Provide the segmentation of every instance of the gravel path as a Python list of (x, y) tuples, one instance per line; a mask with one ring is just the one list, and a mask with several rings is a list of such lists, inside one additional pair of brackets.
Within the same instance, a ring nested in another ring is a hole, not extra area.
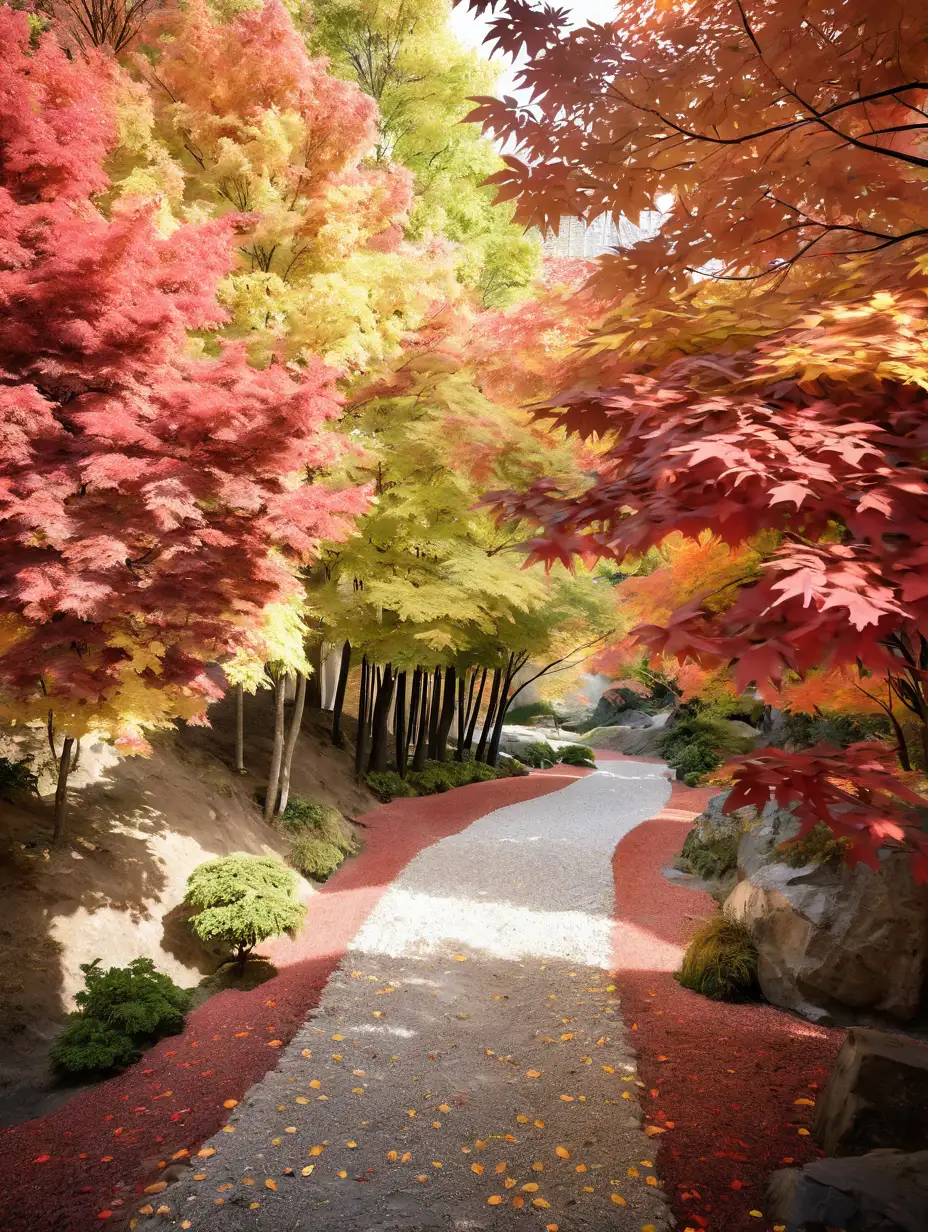
[(672, 1223), (652, 1163), (655, 1146), (642, 1129), (637, 1073), (608, 970), (612, 956), (613, 850), (627, 832), (662, 809), (671, 791), (662, 766), (625, 760), (593, 773), (548, 796), (498, 809), (419, 854), (397, 878), (366, 921), (325, 990), (317, 1013), (298, 1033), (274, 1070), (252, 1089), (178, 1182), (149, 1199), (154, 1217), (137, 1225), (270, 1232), (430, 1232), (434, 1229), (499, 1232), (527, 1223), (538, 1228), (662, 1232)]

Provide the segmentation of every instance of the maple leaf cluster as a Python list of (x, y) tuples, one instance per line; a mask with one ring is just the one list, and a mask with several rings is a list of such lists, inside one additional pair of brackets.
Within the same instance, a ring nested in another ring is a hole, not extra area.
[[(600, 259), (589, 290), (613, 305), (583, 342), (559, 390), (534, 408), (556, 426), (598, 441), (593, 481), (583, 493), (559, 491), (551, 481), (498, 499), (505, 515), (531, 518), (540, 528), (529, 560), (568, 562), (574, 555), (635, 559), (677, 534), (696, 540), (706, 533), (736, 554), (759, 547), (759, 559), (718, 596), (691, 590), (632, 630), (639, 648), (711, 671), (733, 665), (736, 691), (755, 685), (773, 702), (785, 680), (848, 669), (902, 681), (913, 710), (924, 718), (926, 603), (928, 372), (924, 357), (928, 310), (928, 120), (928, 9), (912, 0), (816, 2), (774, 0), (646, 6), (620, 2), (614, 21), (568, 29), (566, 16), (547, 6), (503, 2), (491, 36), (507, 51), (529, 50), (520, 78), (532, 101), (480, 99), (472, 117), (516, 148), (495, 183), (523, 221), (555, 226), (560, 215), (657, 218), (646, 239)], [(902, 785), (875, 790), (867, 763), (849, 752), (843, 773), (858, 784), (850, 795), (870, 798), (857, 844), (900, 841), (890, 796), (910, 802)], [(811, 762), (744, 763), (739, 779), (766, 794), (781, 781), (797, 784), (796, 800), (816, 777), (831, 782), (838, 763), (816, 754)], [(821, 789), (813, 810), (831, 825), (849, 801)]]
[(108, 185), (102, 164), (117, 137), (110, 107), (116, 67), (100, 52), (74, 62), (47, 37), (32, 49), (25, 15), (0, 8), (0, 543), (0, 658), (4, 714), (21, 722), (55, 711), (60, 729), (78, 735), (92, 727), (137, 741), (142, 724), (178, 713), (195, 717), (220, 692), (205, 667), (241, 646), (266, 606), (296, 589), (295, 566), (311, 556), (320, 538), (338, 537), (344, 517), (362, 505), (357, 492), (334, 493), (322, 484), (293, 483), (294, 475), (330, 463), (336, 441), (324, 428), (341, 412), (331, 371), (316, 360), (297, 369), (274, 363), (262, 371), (249, 366), (242, 346), (228, 345), (215, 357), (191, 354), (187, 331), (212, 329), (227, 318), (216, 299), (216, 286), (232, 266), (238, 215), (180, 226), (164, 234), (153, 207), (124, 202), (105, 217), (91, 197)]

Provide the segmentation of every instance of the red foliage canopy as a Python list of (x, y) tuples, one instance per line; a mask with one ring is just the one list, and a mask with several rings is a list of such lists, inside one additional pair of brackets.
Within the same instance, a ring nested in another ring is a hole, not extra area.
[(105, 217), (89, 196), (107, 185), (101, 163), (115, 136), (108, 100), (114, 68), (101, 54), (73, 63), (47, 37), (32, 51), (25, 16), (3, 7), (0, 11), (0, 693), (22, 718), (53, 708), (76, 734), (130, 682), (135, 694), (127, 727), (159, 708), (140, 701), (139, 693), (172, 691), (180, 712), (195, 714), (216, 691), (203, 666), (240, 646), (266, 606), (296, 585), (292, 565), (310, 555), (318, 539), (339, 534), (340, 515), (358, 506), (357, 494), (334, 494), (322, 485), (295, 484), (288, 478), (329, 461), (337, 440), (323, 429), (340, 411), (329, 370), (318, 363), (299, 371), (275, 364), (260, 372), (249, 366), (241, 349), (227, 346), (215, 359), (192, 356), (186, 331), (208, 329), (225, 319), (215, 300), (216, 281), (230, 269), (235, 218), (183, 227), (165, 238), (146, 209)]

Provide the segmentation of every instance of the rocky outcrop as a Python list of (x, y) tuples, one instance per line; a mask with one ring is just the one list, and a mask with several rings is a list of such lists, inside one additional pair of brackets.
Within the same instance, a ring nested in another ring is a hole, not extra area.
[(812, 863), (793, 868), (777, 859), (776, 845), (796, 834), (797, 824), (788, 811), (767, 808), (760, 823), (741, 838), (738, 855), (739, 882), (725, 904), (726, 914), (748, 925), (759, 951), (758, 977), (762, 993), (771, 1003), (800, 1012), (817, 1021), (825, 1021), (838, 1006), (851, 1007), (909, 1020), (919, 1009), (928, 972), (928, 892), (913, 883), (905, 855), (886, 855), (877, 874), (861, 864), (853, 868)]
[(839, 1053), (822, 1096), (817, 1104), (813, 1130), (817, 1142), (828, 1155), (858, 1155), (874, 1149), (896, 1149), (909, 1152), (928, 1151), (928, 1045), (910, 1038), (872, 1029), (851, 1028)]
[(614, 725), (594, 729), (583, 734), (578, 740), (595, 748), (624, 753), (628, 755), (660, 758), (662, 741), (665, 733), (662, 727), (637, 728)]
[(819, 1232), (823, 1229), (843, 1229), (849, 1232), (923, 1232), (928, 1226), (928, 1150), (906, 1155), (898, 1152), (876, 1151), (859, 1157), (818, 1159), (801, 1169), (782, 1170), (772, 1176), (764, 1213), (776, 1226), (783, 1225), (791, 1232)]

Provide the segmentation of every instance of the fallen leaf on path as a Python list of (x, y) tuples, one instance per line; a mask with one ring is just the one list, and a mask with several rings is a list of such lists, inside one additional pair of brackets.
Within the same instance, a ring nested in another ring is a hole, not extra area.
[(472, 1163), (471, 1166), (471, 1171), (478, 1175), (482, 1175), (484, 1171), (484, 1165), (477, 1163)]
[(566, 1148), (562, 1146), (557, 1146), (555, 1149), (555, 1154), (562, 1159), (570, 1159), (570, 1151)]
[(223, 1108), (230, 1109), (236, 1107), (239, 1102), (235, 1099), (228, 1099), (223, 1102)]
[(265, 1186), (270, 1190), (277, 1190), (277, 1182), (270, 1178), (265, 1178)]
[(609, 1196), (613, 1204), (623, 1207), (627, 1205), (626, 1200), (620, 1194), (613, 1193)]
[(198, 1153), (198, 1157), (202, 1158), (206, 1158), (211, 1156), (216, 1153), (216, 1148), (207, 1147), (201, 1149)]
[(487, 1204), (492, 1206), (499, 1205), (504, 1201), (503, 1197), (499, 1195), (491, 1195), (487, 1200)]
[(542, 1197), (533, 1199), (533, 1205), (537, 1208), (542, 1209), (546, 1209), (550, 1207), (550, 1203)]

